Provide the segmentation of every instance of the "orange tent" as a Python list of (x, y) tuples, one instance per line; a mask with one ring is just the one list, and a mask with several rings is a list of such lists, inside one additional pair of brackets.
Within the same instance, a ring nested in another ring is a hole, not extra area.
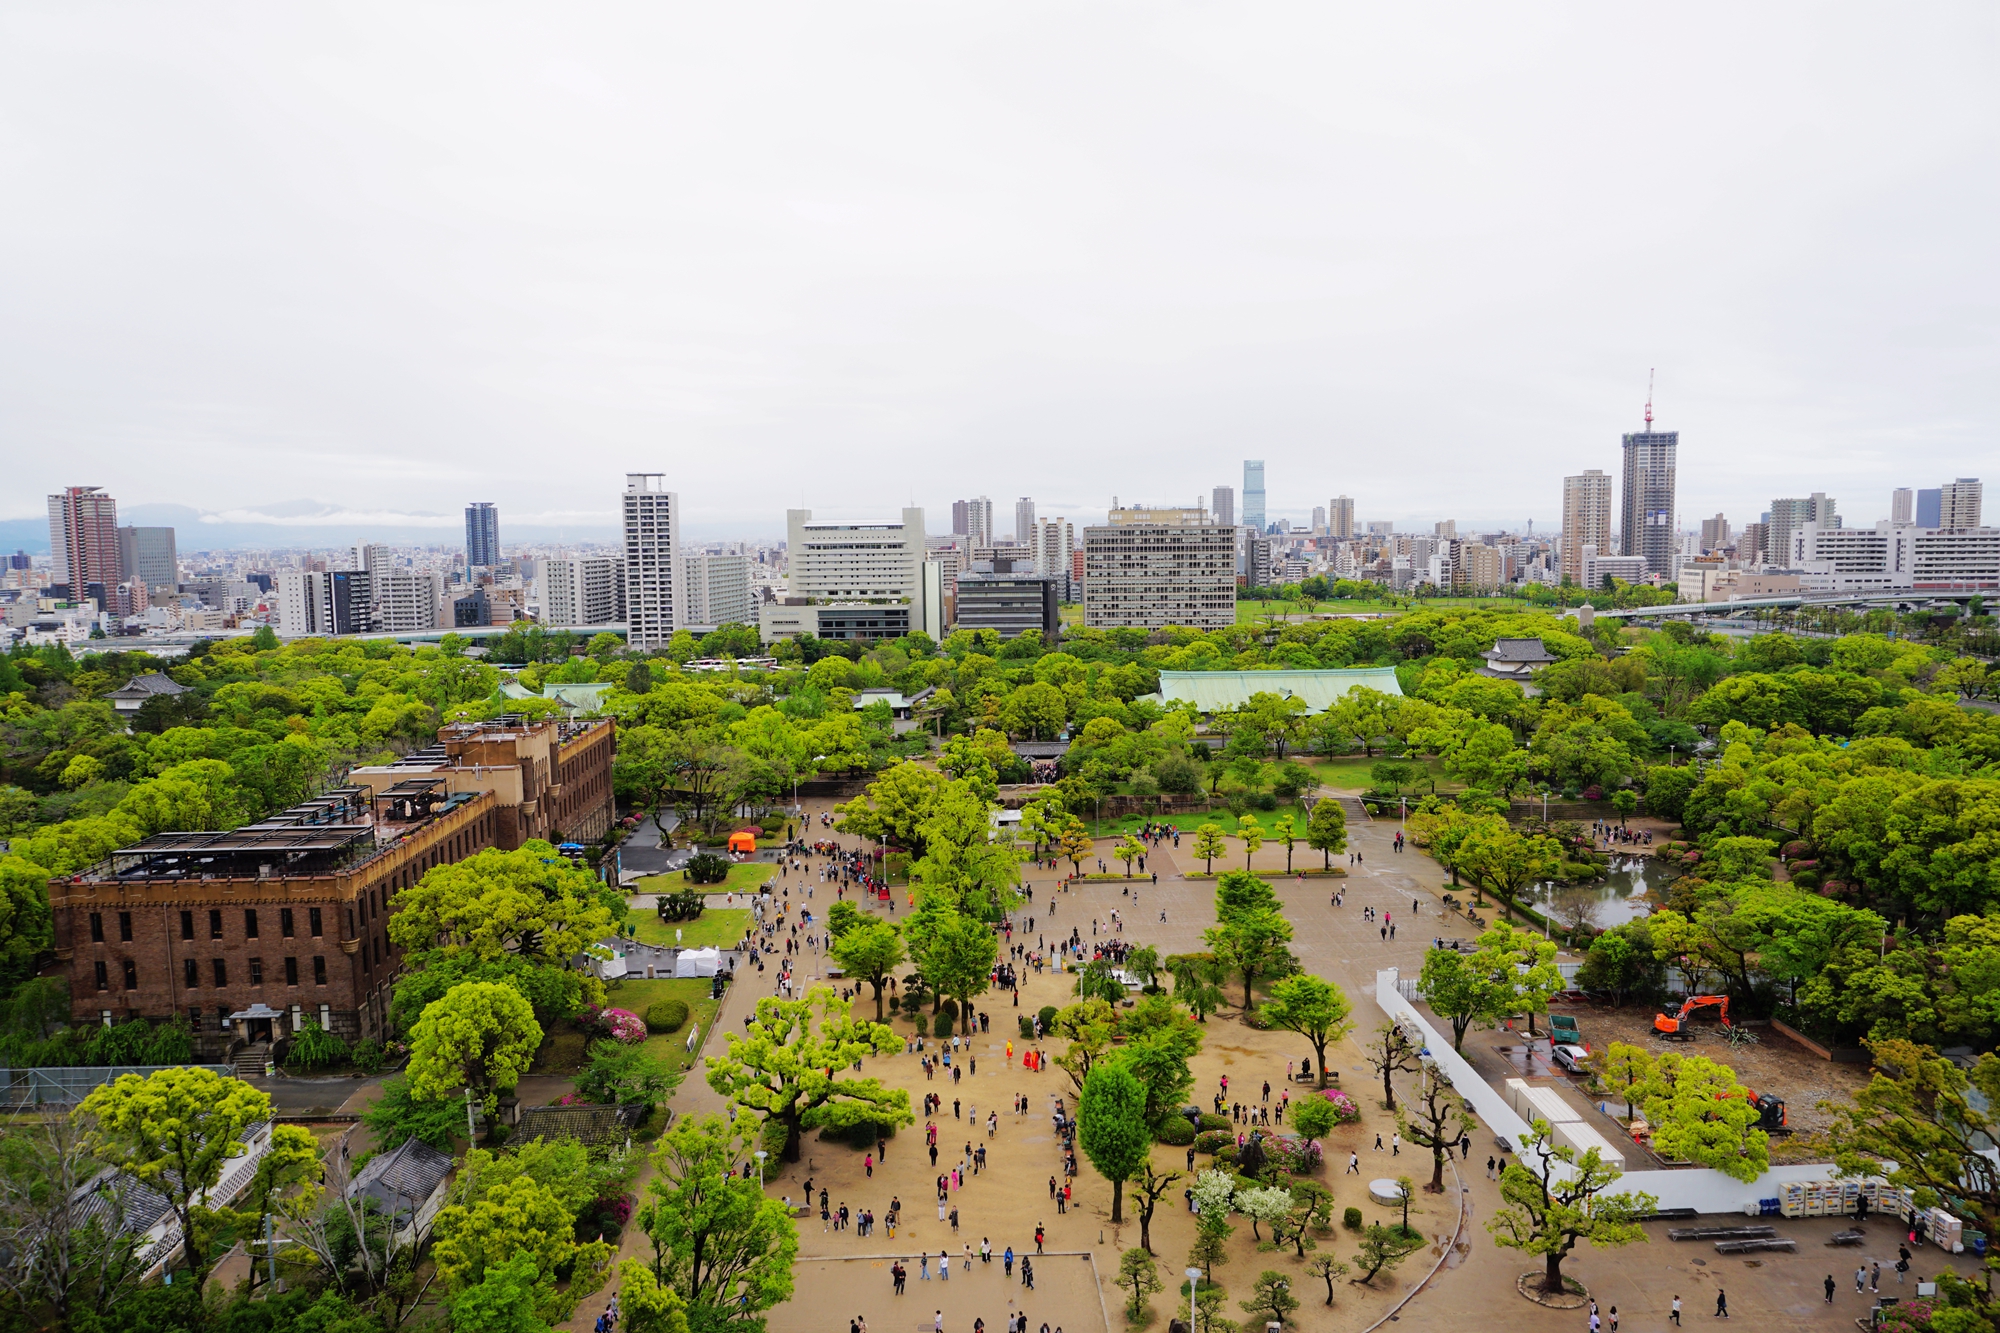
[(757, 849), (756, 835), (746, 830), (740, 830), (731, 834), (728, 841), (728, 850), (733, 853), (754, 853)]

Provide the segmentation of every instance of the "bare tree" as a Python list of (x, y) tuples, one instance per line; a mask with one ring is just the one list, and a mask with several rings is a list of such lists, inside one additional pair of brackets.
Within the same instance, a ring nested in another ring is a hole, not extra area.
[(1418, 1067), (1417, 1060), (1418, 1048), (1393, 1021), (1385, 1021), (1377, 1030), (1373, 1039), (1365, 1049), (1365, 1055), (1372, 1068), (1382, 1077), (1386, 1108), (1392, 1112), (1397, 1109), (1392, 1075), (1398, 1072), (1414, 1072)]
[(0, 1285), (24, 1307), (48, 1306), (57, 1316), (56, 1325), (69, 1326), (72, 1310), (104, 1310), (139, 1278), (138, 1236), (125, 1230), (128, 1183), (107, 1175), (100, 1180), (97, 1165), (85, 1153), (71, 1118), (57, 1111), (36, 1122), (20, 1123), (0, 1141)]
[(1422, 1067), (1414, 1102), (1398, 1113), (1397, 1123), (1401, 1133), (1413, 1143), (1431, 1149), (1433, 1156), (1433, 1177), (1424, 1187), (1427, 1192), (1442, 1193), (1444, 1161), (1450, 1147), (1471, 1130), (1474, 1122), (1465, 1104), (1433, 1061)]
[(1128, 1182), (1132, 1190), (1141, 1228), (1141, 1245), (1148, 1255), (1155, 1254), (1150, 1242), (1150, 1225), (1160, 1199), (1172, 1184), (1183, 1177), (1179, 1171), (1159, 1172), (1150, 1159), (1143, 1163), (1143, 1175)]
[(1572, 937), (1585, 928), (1597, 929), (1604, 903), (1597, 891), (1589, 887), (1573, 886), (1561, 890), (1554, 895), (1550, 904), (1550, 917)]
[[(389, 1308), (380, 1311), (392, 1329), (415, 1307), (414, 1259), (427, 1238), (427, 1227), (411, 1231), (423, 1199), (399, 1199), (400, 1210), (387, 1211), (370, 1195), (353, 1192), (346, 1141), (327, 1153), (322, 1183), (309, 1183), (295, 1193), (274, 1201), (274, 1216), (280, 1228), (281, 1256), (291, 1262), (312, 1262), (333, 1282), (358, 1284), (367, 1295), (385, 1294), (389, 1299)], [(398, 1214), (408, 1217), (407, 1233), (399, 1243)]]

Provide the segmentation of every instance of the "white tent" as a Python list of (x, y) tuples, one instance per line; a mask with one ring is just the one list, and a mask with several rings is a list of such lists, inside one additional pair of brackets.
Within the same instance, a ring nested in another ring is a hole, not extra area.
[(722, 963), (720, 950), (711, 948), (683, 950), (676, 957), (674, 974), (676, 978), (703, 978), (715, 976), (721, 969)]

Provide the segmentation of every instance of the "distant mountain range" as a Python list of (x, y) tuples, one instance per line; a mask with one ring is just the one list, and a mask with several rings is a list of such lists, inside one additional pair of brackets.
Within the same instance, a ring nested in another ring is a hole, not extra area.
[[(404, 545), (463, 545), (463, 516), (389, 513), (365, 514), (315, 501), (297, 500), (211, 514), (190, 506), (169, 504), (120, 505), (119, 518), (124, 525), (175, 527), (177, 549), (183, 557), (198, 550), (273, 549), (334, 549), (367, 541)], [(607, 513), (601, 524), (584, 519), (564, 525), (510, 524), (503, 509), (501, 516), (502, 542), (613, 542), (620, 537), (614, 514)], [(0, 520), (0, 553), (48, 554), (50, 547), (46, 518)]]

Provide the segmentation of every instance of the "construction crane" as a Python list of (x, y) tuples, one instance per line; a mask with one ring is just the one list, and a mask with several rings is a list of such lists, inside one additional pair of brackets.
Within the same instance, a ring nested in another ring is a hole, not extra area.
[(1687, 997), (1677, 1012), (1657, 1014), (1653, 1024), (1655, 1035), (1667, 1040), (1692, 1042), (1696, 1035), (1689, 1025), (1691, 1016), (1702, 1009), (1713, 1006), (1719, 1010), (1719, 1020), (1725, 1028), (1729, 1026), (1728, 1011), (1728, 997), (1717, 995), (1696, 995)]

